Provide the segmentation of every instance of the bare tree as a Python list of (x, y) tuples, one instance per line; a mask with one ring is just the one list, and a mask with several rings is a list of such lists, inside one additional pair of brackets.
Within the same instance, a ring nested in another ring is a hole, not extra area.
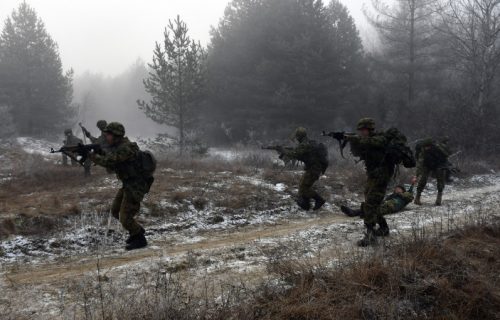
[(500, 45), (499, 41), (500, 27), (500, 0), (447, 0), (440, 4), (442, 23), (439, 28), (447, 37), (454, 60), (453, 66), (457, 72), (462, 74), (468, 90), (461, 93), (469, 95), (463, 99), (471, 102), (475, 113), (481, 118), (488, 114), (486, 109), (491, 105), (492, 95), (495, 91), (493, 87), (500, 63)]
[(365, 15), (371, 24), (376, 28), (383, 46), (383, 52), (387, 56), (384, 60), (387, 64), (387, 68), (396, 74), (403, 74), (406, 76), (407, 98), (407, 103), (410, 108), (414, 106), (416, 90), (417, 74), (426, 70), (425, 65), (430, 61), (429, 57), (435, 43), (434, 34), (434, 30), (432, 22), (436, 12), (435, 0), (397, 0), (395, 5), (391, 6), (380, 0), (372, 0), (373, 13), (365, 8)]

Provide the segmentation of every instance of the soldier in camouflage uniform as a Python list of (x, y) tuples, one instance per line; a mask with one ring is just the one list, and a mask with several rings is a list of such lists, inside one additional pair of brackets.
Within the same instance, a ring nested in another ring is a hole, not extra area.
[[(65, 147), (71, 146), (75, 146), (83, 143), (83, 141), (77, 137), (73, 135), (73, 133), (71, 129), (66, 129), (64, 132), (66, 139), (62, 142)], [(85, 162), (83, 166), (84, 166), (84, 176), (86, 177), (90, 176), (90, 172), (91, 164), (90, 162)], [(62, 162), (64, 166), (68, 166), (68, 157), (67, 155), (63, 153), (62, 156)], [(71, 165), (74, 166), (78, 165), (78, 162), (74, 159), (72, 157), (71, 161)], [(75, 153), (73, 156), (75, 159), (77, 156)]]
[(86, 137), (90, 139), (91, 143), (95, 144), (99, 144), (104, 151), (108, 146), (104, 132), (105, 129), (108, 123), (104, 120), (99, 120), (96, 125), (98, 129), (99, 129), (101, 133), (99, 137), (94, 137), (86, 128), (82, 126), (82, 129)]
[[(414, 200), (414, 187), (417, 179), (415, 176), (412, 180), (412, 184), (407, 191), (405, 185), (400, 185), (395, 187), (393, 193), (389, 195), (385, 198), (383, 203), (380, 208), (380, 214), (384, 216), (390, 214), (398, 213), (406, 208), (406, 206)], [(341, 206), (341, 211), (348, 216), (353, 217), (359, 216), (363, 218), (365, 213), (361, 210), (354, 210), (345, 206)], [(376, 232), (381, 236), (385, 236), (380, 232), (381, 230), (379, 228)]]
[(421, 195), (427, 184), (429, 176), (432, 176), (436, 178), (438, 192), (435, 205), (439, 207), (442, 203), (442, 198), (449, 169), (450, 164), (448, 158), (450, 154), (450, 151), (448, 147), (437, 142), (430, 138), (428, 138), (418, 142), (416, 147), (417, 167), (417, 175), (418, 179), (417, 192), (414, 203), (418, 205), (422, 205), (421, 199)]
[(289, 159), (294, 159), (303, 162), (305, 171), (300, 181), (298, 194), (297, 203), (303, 210), (309, 210), (311, 206), (310, 202), (312, 198), (315, 202), (313, 210), (318, 210), (324, 205), (325, 201), (317, 192), (313, 186), (325, 172), (328, 166), (327, 151), (325, 147), (313, 140), (308, 139), (306, 130), (300, 126), (295, 132), (295, 138), (299, 143), (297, 147), (291, 150), (281, 149), (283, 157)]
[[(381, 211), (381, 206), (383, 202), (388, 185), (394, 174), (395, 169), (395, 165), (386, 160), (386, 149), (388, 142), (383, 133), (375, 132), (375, 123), (373, 119), (369, 118), (364, 118), (359, 121), (357, 127), (358, 135), (345, 135), (341, 133), (337, 133), (336, 139), (346, 139), (350, 144), (353, 155), (360, 158), (365, 164), (367, 179), (364, 193), (365, 197), (365, 201), (361, 207), (364, 213), (364, 220), (366, 228), (366, 232), (364, 238), (358, 241), (358, 245), (363, 247), (376, 244), (376, 235), (389, 235), (389, 228), (385, 219)], [(375, 227), (378, 222), (380, 228), (375, 231)]]
[(154, 177), (144, 176), (140, 169), (139, 157), (140, 150), (136, 143), (131, 142), (125, 135), (125, 130), (122, 124), (114, 122), (108, 124), (103, 131), (105, 135), (107, 144), (110, 146), (103, 155), (96, 154), (92, 154), (91, 158), (93, 162), (110, 170), (114, 171), (117, 175), (118, 179), (122, 181), (122, 187), (118, 192), (113, 202), (111, 211), (113, 216), (118, 219), (124, 228), (128, 231), (130, 236), (127, 240), (126, 250), (131, 250), (146, 247), (147, 243), (145, 236), (145, 230), (134, 218), (139, 212), (141, 202), (153, 183)]

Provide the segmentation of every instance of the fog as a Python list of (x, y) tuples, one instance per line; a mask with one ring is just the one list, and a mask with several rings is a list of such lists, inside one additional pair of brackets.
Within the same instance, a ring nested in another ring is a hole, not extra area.
[[(58, 43), (63, 64), (66, 69), (73, 68), (77, 76), (87, 71), (95, 73), (101, 73), (108, 76), (115, 76), (125, 71), (136, 59), (140, 58), (146, 61), (150, 60), (155, 41), (162, 40), (163, 31), (168, 21), (179, 14), (189, 27), (192, 38), (200, 40), (204, 44), (208, 43), (210, 27), (217, 24), (222, 15), (229, 0), (105, 0), (32, 0), (28, 2), (37, 12), (46, 25), (47, 30)], [(364, 36), (363, 28), (366, 24), (362, 11), (362, 7), (366, 0), (341, 0), (349, 8)], [(25, 0), (1, 0), (0, 5), (0, 25), (3, 25), (5, 18)]]

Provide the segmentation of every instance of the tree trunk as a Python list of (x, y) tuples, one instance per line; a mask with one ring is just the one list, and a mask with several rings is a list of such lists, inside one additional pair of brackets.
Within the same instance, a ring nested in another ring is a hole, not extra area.
[(409, 0), (410, 18), (410, 31), (409, 52), (408, 81), (408, 106), (410, 109), (413, 107), (414, 97), (414, 91), (415, 71), (414, 67), (415, 61), (415, 13), (416, 9), (415, 0)]

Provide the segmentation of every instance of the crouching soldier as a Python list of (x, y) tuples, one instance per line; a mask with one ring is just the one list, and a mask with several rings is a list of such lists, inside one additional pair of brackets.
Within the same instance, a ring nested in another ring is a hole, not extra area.
[(294, 159), (304, 163), (304, 173), (301, 179), (299, 186), (298, 196), (296, 200), (298, 205), (304, 210), (308, 211), (311, 207), (311, 198), (316, 202), (312, 210), (318, 210), (324, 205), (325, 201), (321, 195), (314, 189), (314, 185), (325, 172), (328, 167), (328, 153), (326, 147), (321, 143), (308, 139), (306, 129), (301, 127), (298, 127), (295, 132), (295, 138), (298, 142), (297, 147), (292, 149), (282, 149), (282, 155), (288, 159)]
[(442, 198), (449, 169), (449, 160), (450, 152), (448, 148), (430, 138), (419, 141), (416, 146), (417, 170), (418, 183), (417, 188), (417, 192), (414, 203), (418, 205), (422, 205), (421, 199), (421, 195), (427, 184), (429, 176), (436, 177), (438, 194), (435, 203), (436, 207), (442, 205)]
[[(387, 196), (386, 197), (383, 203), (380, 207), (380, 214), (385, 215), (397, 213), (403, 211), (409, 203), (411, 203), (414, 199), (414, 187), (418, 178), (414, 177), (412, 181), (411, 185), (407, 191), (405, 185), (400, 185), (395, 187), (393, 193)], [(341, 211), (348, 216), (353, 217), (360, 216), (358, 217), (364, 218), (364, 212), (360, 209), (356, 210), (350, 208), (346, 206), (341, 206)], [(389, 232), (382, 232), (389, 230), (384, 230), (376, 229), (375, 232), (377, 236), (387, 236)]]
[(98, 165), (102, 166), (116, 173), (118, 179), (122, 181), (122, 187), (118, 192), (113, 202), (111, 210), (112, 215), (119, 220), (123, 227), (128, 231), (130, 236), (126, 241), (126, 250), (130, 250), (142, 248), (147, 246), (147, 241), (145, 237), (145, 230), (134, 218), (138, 213), (140, 209), (140, 205), (146, 193), (148, 193), (154, 180), (152, 173), (154, 172), (155, 163), (149, 164), (154, 168), (145, 168), (144, 163), (149, 160), (144, 158), (150, 157), (149, 162), (154, 161), (154, 158), (148, 153), (140, 151), (136, 143), (131, 142), (125, 135), (125, 130), (123, 125), (117, 122), (113, 122), (108, 124), (103, 131), (108, 145), (109, 146), (103, 155), (93, 154), (91, 156), (92, 161)]

